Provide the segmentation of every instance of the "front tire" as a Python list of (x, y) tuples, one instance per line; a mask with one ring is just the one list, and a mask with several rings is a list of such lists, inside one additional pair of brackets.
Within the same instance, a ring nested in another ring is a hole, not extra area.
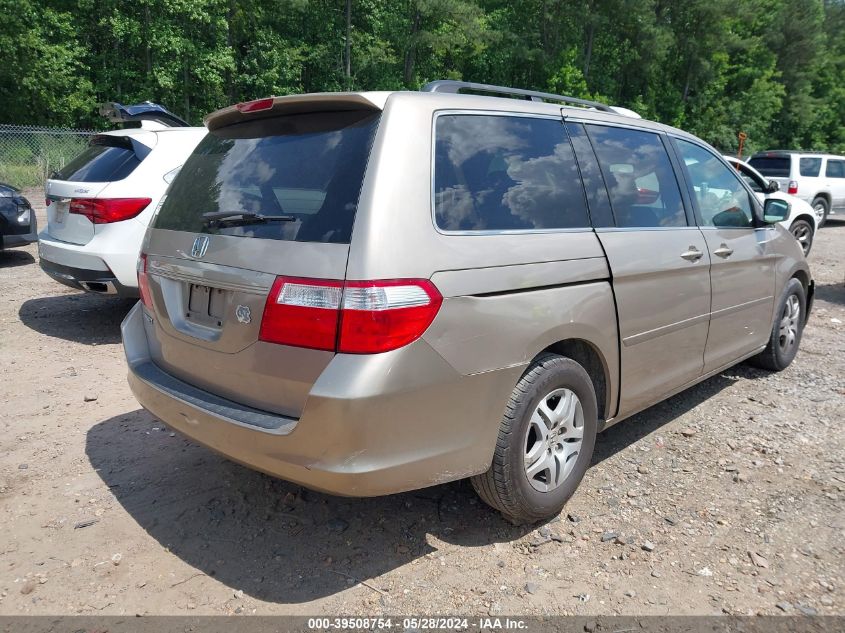
[(589, 465), (595, 444), (598, 425), (596, 397), (592, 381), (583, 367), (571, 359), (551, 354), (544, 354), (533, 362), (517, 384), (509, 400), (502, 420), (491, 467), (487, 472), (472, 478), (472, 485), (483, 501), (503, 514), (515, 524), (532, 523), (558, 514), (577, 488)]
[(798, 279), (792, 278), (787, 285), (780, 299), (777, 317), (774, 322), (767, 347), (759, 354), (751, 359), (752, 363), (764, 369), (772, 371), (781, 371), (787, 368), (796, 356), (800, 343), (806, 318), (806, 296), (803, 285)]
[(818, 197), (813, 200), (812, 205), (813, 209), (817, 216), (818, 220), (817, 226), (820, 228), (825, 225), (830, 209), (830, 205), (825, 197)]
[(811, 250), (814, 237), (813, 228), (809, 222), (802, 219), (797, 219), (790, 227), (790, 231), (799, 243), (801, 246), (805, 257), (808, 256)]

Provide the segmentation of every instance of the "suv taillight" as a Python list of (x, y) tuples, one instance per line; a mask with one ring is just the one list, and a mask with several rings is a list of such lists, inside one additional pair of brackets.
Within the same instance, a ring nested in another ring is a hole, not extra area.
[(787, 193), (790, 194), (797, 194), (798, 192), (798, 182), (794, 180), (790, 180), (788, 184), (788, 188)]
[(141, 213), (151, 202), (151, 198), (114, 198), (110, 199), (90, 198), (72, 198), (69, 204), (69, 213), (87, 216), (95, 224), (103, 224), (121, 221), (135, 217)]
[(145, 253), (141, 253), (137, 262), (137, 267), (138, 285), (141, 303), (147, 308), (152, 309), (152, 304), (147, 271), (147, 256)]
[(414, 279), (363, 281), (342, 281), (279, 277), (275, 281), (266, 303), (259, 335), (261, 340), (280, 344), (346, 353), (363, 354), (386, 352), (407, 345), (421, 336), (434, 319), (442, 303), (442, 296), (430, 281)]

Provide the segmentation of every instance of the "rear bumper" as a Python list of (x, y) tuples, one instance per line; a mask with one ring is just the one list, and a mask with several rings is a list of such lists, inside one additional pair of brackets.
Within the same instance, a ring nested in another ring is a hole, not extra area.
[[(133, 245), (126, 245), (126, 252), (116, 253), (103, 252), (96, 248), (94, 240), (85, 245), (71, 244), (54, 239), (44, 230), (38, 236), (39, 259), (42, 270), (56, 281), (70, 287), (90, 292), (128, 298), (138, 298), (137, 280), (135, 274), (137, 255)], [(130, 268), (133, 274), (129, 276), (127, 272)]]
[(14, 223), (7, 223), (4, 229), (0, 224), (0, 250), (7, 248), (25, 246), (38, 241), (37, 221), (34, 212), (30, 210), (30, 222), (28, 226), (21, 226)]
[(94, 270), (75, 268), (54, 263), (41, 257), (39, 263), (43, 271), (57, 282), (76, 289), (103, 295), (112, 295), (122, 298), (138, 298), (138, 289), (123, 286), (110, 271)]
[(299, 420), (245, 407), (179, 381), (156, 366), (150, 357), (144, 320), (151, 319), (139, 302), (122, 323), (123, 341), (129, 367), (129, 384), (138, 401), (155, 416), (192, 439), (244, 465), (314, 489), (347, 496), (376, 496), (426, 487), (480, 473), (489, 467), (506, 401), (524, 368), (517, 367), (468, 376), (460, 375), (422, 340), (384, 355), (336, 355), (312, 387)]
[(134, 288), (134, 296), (137, 297), (137, 276), (136, 269), (139, 252), (145, 229), (138, 221), (133, 219), (108, 225), (101, 225), (94, 237), (86, 244), (75, 244), (58, 240), (49, 235), (48, 229), (41, 232), (38, 237), (39, 247), (39, 258), (53, 265), (83, 271), (98, 272), (100, 276), (114, 279), (120, 288)]
[(24, 246), (38, 241), (38, 236), (36, 232), (32, 232), (30, 233), (22, 234), (0, 235), (0, 250), (7, 248)]

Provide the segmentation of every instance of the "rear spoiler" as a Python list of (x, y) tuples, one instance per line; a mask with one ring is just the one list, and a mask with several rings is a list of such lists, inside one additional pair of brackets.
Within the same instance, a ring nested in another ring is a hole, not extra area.
[(134, 121), (154, 121), (169, 127), (189, 127), (189, 123), (175, 115), (162, 106), (151, 102), (147, 101), (139, 104), (125, 106), (116, 102), (104, 103), (99, 105), (99, 114), (112, 122), (119, 123)]
[(99, 134), (92, 137), (89, 142), (89, 145), (101, 145), (113, 147), (121, 147), (133, 151), (137, 157), (139, 161), (143, 161), (150, 152), (152, 148), (141, 142), (133, 136), (120, 136), (112, 134)]
[(375, 111), (382, 110), (390, 92), (367, 92), (365, 93), (314, 93), (297, 95), (270, 97), (237, 104), (214, 112), (205, 117), (204, 122), (209, 131), (237, 123), (286, 114), (295, 114), (309, 112), (319, 112), (369, 110)]

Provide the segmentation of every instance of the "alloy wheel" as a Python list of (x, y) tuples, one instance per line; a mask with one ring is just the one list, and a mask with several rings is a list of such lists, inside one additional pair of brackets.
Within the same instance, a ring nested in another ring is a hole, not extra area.
[(796, 240), (800, 243), (805, 256), (809, 253), (811, 244), (812, 230), (805, 222), (796, 222), (796, 224), (791, 227), (791, 231)]
[(819, 222), (823, 222), (825, 218), (825, 207), (824, 203), (818, 202), (813, 206), (813, 210)]
[(533, 488), (540, 492), (549, 492), (561, 486), (573, 469), (582, 446), (584, 427), (584, 414), (580, 400), (574, 392), (564, 387), (552, 391), (541, 399), (530, 419), (524, 441), (524, 467), (527, 478)]
[(800, 303), (798, 297), (793, 294), (788, 297), (782, 312), (779, 328), (778, 344), (782, 352), (786, 353), (797, 344), (800, 313)]

